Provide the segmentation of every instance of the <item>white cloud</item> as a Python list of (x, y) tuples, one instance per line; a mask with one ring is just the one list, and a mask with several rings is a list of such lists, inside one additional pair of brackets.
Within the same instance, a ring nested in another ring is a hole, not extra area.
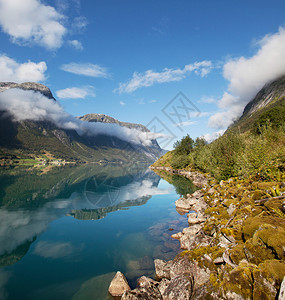
[(56, 96), (60, 99), (83, 99), (89, 96), (95, 97), (96, 96), (94, 92), (92, 90), (93, 87), (88, 86), (88, 87), (77, 88), (77, 87), (68, 88), (56, 91)]
[(121, 101), (120, 100), (120, 105), (125, 106), (127, 104), (125, 102)]
[(63, 258), (69, 256), (75, 252), (76, 251), (80, 250), (80, 247), (76, 247), (74, 246), (69, 242), (56, 242), (40, 241), (36, 246), (34, 252), (36, 254), (45, 258), (50, 258), (54, 259)]
[(216, 139), (220, 136), (224, 134), (223, 133), (226, 131), (224, 130), (221, 130), (214, 132), (210, 134), (210, 133), (203, 135), (202, 138), (203, 138), (209, 143)]
[(15, 89), (9, 89), (0, 93), (0, 110), (6, 111), (10, 115), (11, 115), (14, 121), (31, 120), (37, 121), (44, 120), (49, 121), (61, 128), (66, 129), (74, 129), (81, 135), (85, 135), (94, 136), (102, 134), (110, 136), (114, 136), (125, 141), (146, 146), (150, 146), (153, 139), (166, 136), (164, 134), (145, 132), (135, 129), (131, 129), (114, 124), (94, 122), (94, 123), (82, 121), (68, 114), (59, 103), (47, 98), (38, 92)]
[(56, 11), (53, 7), (43, 4), (38, 0), (24, 0), (26, 1), (18, 0), (0, 0), (0, 24), (4, 32), (11, 36), (13, 42), (21, 44), (37, 44), (51, 50), (61, 47), (63, 42), (63, 38), (67, 31), (63, 24), (64, 16)]
[(83, 46), (81, 42), (77, 40), (70, 40), (69, 39), (68, 44), (73, 47), (77, 50), (83, 50)]
[(78, 16), (80, 17), (75, 17), (72, 24), (72, 29), (73, 33), (77, 33), (75, 34), (81, 33), (85, 30), (88, 24), (88, 22), (87, 18), (83, 16)]
[(187, 121), (186, 121), (173, 124), (175, 127), (181, 127), (188, 126), (196, 124), (196, 122), (194, 121), (189, 121), (191, 120)]
[(21, 64), (12, 59), (5, 55), (0, 55), (0, 81), (26, 82), (28, 81), (37, 82), (45, 80), (45, 72), (47, 69), (46, 63), (44, 62), (35, 63), (30, 61)]
[(217, 101), (215, 98), (210, 96), (211, 97), (206, 96), (202, 96), (200, 100), (199, 99), (198, 103), (208, 103), (206, 104), (216, 103)]
[(96, 64), (86, 63), (72, 63), (62, 65), (61, 68), (61, 70), (78, 75), (81, 75), (93, 77), (101, 77), (106, 78), (109, 76), (106, 69)]
[(163, 83), (168, 82), (179, 81), (183, 79), (192, 72), (202, 77), (206, 76), (210, 71), (212, 67), (211, 61), (204, 61), (200, 62), (196, 62), (193, 64), (185, 65), (184, 69), (170, 69), (166, 68), (161, 72), (155, 72), (152, 70), (148, 70), (143, 73), (134, 72), (133, 76), (128, 82), (124, 83), (120, 83), (118, 88), (113, 91), (115, 92), (122, 93), (127, 92), (125, 93), (130, 93), (142, 87), (148, 87), (153, 85), (157, 83)]
[(245, 106), (257, 93), (266, 83), (276, 79), (285, 74), (285, 61), (284, 57), (285, 49), (285, 28), (281, 27), (277, 33), (265, 36), (257, 44), (259, 48), (255, 55), (249, 58), (242, 57), (228, 61), (224, 66), (223, 71), (223, 77), (229, 81), (228, 90), (218, 102), (218, 106), (223, 110), (210, 118), (209, 123), (210, 127), (224, 128), (231, 124), (233, 120), (240, 116)]

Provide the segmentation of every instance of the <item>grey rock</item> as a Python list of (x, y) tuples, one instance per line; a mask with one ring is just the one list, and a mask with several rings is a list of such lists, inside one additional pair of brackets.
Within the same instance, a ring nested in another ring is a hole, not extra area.
[(191, 226), (183, 229), (181, 239), (180, 237), (180, 241), (181, 249), (187, 250), (191, 250), (194, 247), (198, 240), (197, 239), (197, 235), (201, 229), (203, 227), (199, 224), (195, 224)]
[(188, 199), (182, 198), (179, 199), (175, 201), (176, 208), (181, 209), (188, 211), (190, 210), (191, 206), (189, 203)]
[(200, 213), (192, 212), (187, 215), (188, 219), (189, 226), (190, 225), (202, 223), (206, 221), (206, 217)]
[(142, 276), (138, 281), (138, 286), (136, 289), (129, 291), (125, 291), (121, 298), (121, 300), (138, 300), (136, 299), (152, 300), (163, 299), (160, 292), (158, 287), (159, 283), (150, 278), (148, 278), (144, 276)]
[(55, 100), (49, 88), (42, 84), (31, 82), (20, 83), (8, 82), (1, 82), (0, 85), (0, 92), (4, 92), (5, 90), (12, 89), (16, 89), (29, 90), (37, 92), (39, 92), (45, 96), (51, 99)]
[(172, 299), (179, 300), (190, 299), (193, 291), (193, 279), (191, 275), (183, 274), (182, 274), (172, 278), (164, 292), (163, 291), (162, 296), (163, 300), (174, 300)]
[(178, 240), (183, 236), (182, 232), (178, 232), (178, 233), (173, 234), (170, 236), (174, 239), (177, 239)]
[(159, 259), (155, 259), (154, 261), (155, 267), (156, 277), (159, 281), (160, 280), (163, 278), (170, 279), (170, 269), (172, 265), (172, 261), (166, 261)]
[(165, 278), (163, 278), (159, 283), (159, 284), (158, 288), (163, 298), (163, 294), (165, 293), (165, 291), (169, 285), (170, 284), (170, 280)]
[(279, 294), (278, 300), (285, 300), (285, 277), (284, 277), (282, 282), (281, 285), (280, 289)]
[(214, 259), (213, 263), (216, 264), (222, 264), (224, 261), (223, 257), (216, 257), (218, 258)]
[(229, 215), (233, 215), (232, 214), (235, 210), (236, 209), (236, 205), (235, 205), (232, 203), (231, 203), (227, 210), (227, 212)]
[(118, 271), (111, 282), (108, 290), (111, 295), (115, 297), (117, 297), (122, 296), (124, 292), (131, 289), (124, 275), (119, 271)]
[(187, 278), (194, 278), (195, 289), (196, 288), (204, 284), (209, 280), (210, 276), (210, 270), (206, 267), (200, 267), (198, 263), (195, 261), (190, 260), (187, 256), (187, 254), (179, 259), (175, 260), (172, 265), (170, 270), (170, 274), (171, 280), (177, 276), (180, 275), (185, 275), (189, 277)]

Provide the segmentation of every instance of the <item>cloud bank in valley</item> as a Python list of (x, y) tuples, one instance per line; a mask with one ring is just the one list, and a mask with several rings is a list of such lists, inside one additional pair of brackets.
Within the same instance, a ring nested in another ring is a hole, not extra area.
[(47, 98), (38, 92), (21, 90), (22, 89), (10, 89), (0, 93), (0, 110), (5, 111), (12, 117), (14, 121), (22, 121), (26, 120), (41, 121), (45, 120), (53, 123), (57, 126), (63, 129), (72, 129), (76, 130), (78, 134), (83, 135), (94, 136), (102, 134), (110, 136), (114, 136), (125, 141), (146, 146), (151, 146), (151, 140), (162, 136), (164, 135), (148, 132), (143, 132), (135, 129), (131, 129), (114, 124), (98, 123), (100, 122), (93, 123), (89, 123), (78, 119), (65, 112), (62, 106), (57, 102)]
[(256, 44), (259, 48), (255, 55), (249, 58), (242, 57), (230, 60), (223, 66), (223, 75), (225, 79), (229, 81), (228, 90), (224, 94), (222, 98), (218, 101), (218, 106), (222, 110), (209, 118), (209, 127), (220, 128), (225, 128), (231, 124), (235, 119), (241, 115), (245, 106), (257, 93), (265, 84), (280, 77), (285, 74), (285, 61), (284, 57), (285, 49), (285, 28), (281, 27), (276, 34), (267, 35)]

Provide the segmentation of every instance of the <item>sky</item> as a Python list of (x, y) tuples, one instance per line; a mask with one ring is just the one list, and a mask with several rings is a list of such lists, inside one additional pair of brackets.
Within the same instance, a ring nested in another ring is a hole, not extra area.
[(89, 0), (0, 0), (0, 81), (24, 82), (29, 81), (39, 82), (48, 86), (61, 106), (60, 111), (73, 116), (81, 116), (88, 113), (100, 113), (109, 115), (122, 121), (145, 124), (152, 132), (162, 134), (158, 141), (163, 148), (170, 149), (175, 141), (188, 134), (193, 138), (203, 136), (209, 141), (221, 134), (234, 120), (240, 116), (245, 106), (266, 83), (285, 74), (285, 0), (240, 1), (228, 0), (107, 0), (103, 1)]

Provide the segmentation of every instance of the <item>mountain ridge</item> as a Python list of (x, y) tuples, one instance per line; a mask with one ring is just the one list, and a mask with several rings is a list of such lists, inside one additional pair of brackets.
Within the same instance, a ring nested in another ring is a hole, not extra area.
[[(139, 161), (153, 161), (159, 157), (161, 150), (156, 140), (152, 140), (152, 145), (149, 146), (137, 145), (114, 136), (104, 135), (103, 133), (92, 136), (83, 134), (79, 135), (75, 129), (66, 129), (60, 128), (51, 121), (46, 120), (36, 121), (30, 120), (18, 121), (14, 121), (11, 116), (4, 111), (0, 111), (0, 156), (5, 156), (6, 152), (16, 156), (42, 153), (45, 151), (50, 153), (57, 158), (65, 159), (69, 161), (96, 162), (100, 161), (111, 162), (119, 162), (121, 161), (128, 162), (130, 157), (134, 157)], [(0, 85), (0, 93), (10, 89), (19, 89), (38, 92), (51, 100), (56, 101), (49, 88), (41, 84), (28, 82), (19, 84), (11, 82), (2, 82)], [(133, 128), (144, 132), (149, 131), (143, 125), (118, 121), (111, 117), (107, 118), (113, 121), (104, 123), (112, 123), (132, 129)], [(88, 120), (82, 120), (84, 116), (80, 119), (83, 122)], [(88, 114), (92, 116), (100, 114)]]
[(260, 119), (264, 118), (264, 119), (268, 118), (271, 122), (275, 120), (271, 120), (270, 115), (272, 112), (272, 110), (280, 111), (284, 109), (285, 105), (285, 74), (277, 79), (266, 83), (263, 87), (250, 102), (246, 105), (240, 118), (230, 125), (227, 131), (232, 130), (237, 130), (242, 133), (247, 131), (252, 130), (257, 126)]

